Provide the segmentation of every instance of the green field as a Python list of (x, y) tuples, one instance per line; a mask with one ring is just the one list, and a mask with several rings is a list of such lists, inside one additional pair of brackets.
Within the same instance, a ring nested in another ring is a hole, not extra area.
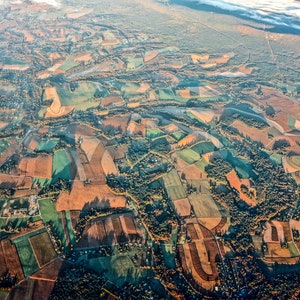
[(176, 226), (172, 230), (172, 232), (171, 237), (169, 242), (163, 241), (161, 243), (161, 247), (165, 262), (167, 267), (175, 269), (176, 267), (175, 261), (176, 249), (177, 238), (178, 230)]
[(131, 259), (136, 252), (135, 253), (121, 254), (114, 255), (110, 257), (102, 257), (92, 258), (87, 261), (87, 266), (97, 272), (104, 275), (110, 281), (119, 286), (123, 285), (126, 281), (131, 282), (135, 284), (152, 273), (151, 269), (143, 269), (138, 267), (134, 265)]
[(76, 240), (72, 226), (70, 214), (70, 211), (66, 211), (65, 213), (66, 219), (66, 223), (69, 234), (70, 240), (72, 245), (73, 243), (73, 246), (76, 242)]
[(42, 199), (44, 200), (39, 200), (39, 206), (42, 218), (45, 224), (50, 222), (52, 227), (53, 232), (57, 235), (62, 242), (63, 245), (66, 245), (66, 239), (64, 234), (60, 212), (57, 212), (55, 207), (55, 203), (50, 199)]
[(131, 58), (127, 60), (127, 69), (136, 69), (142, 66), (144, 62), (143, 63), (143, 58)]
[(200, 155), (196, 152), (191, 149), (187, 148), (182, 150), (177, 151), (177, 152), (182, 159), (186, 162), (190, 164), (192, 164), (199, 160), (200, 159)]
[(2, 155), (9, 147), (11, 145), (9, 141), (5, 140), (0, 140), (0, 155)]
[(57, 87), (57, 92), (61, 102), (61, 105), (65, 106), (74, 105), (77, 109), (81, 109), (83, 110), (88, 108), (95, 107), (99, 105), (99, 103), (93, 99), (94, 96), (97, 90), (98, 89), (96, 84), (92, 82), (88, 81), (84, 81), (86, 82), (79, 82), (78, 87), (73, 91), (71, 91), (69, 85), (66, 85), (62, 87)]
[(75, 67), (80, 65), (80, 63), (73, 60), (75, 59), (71, 58), (68, 59), (58, 68), (65, 71), (67, 71)]
[(204, 123), (203, 120), (194, 115), (192, 112), (188, 111), (186, 113), (188, 117), (191, 117), (189, 118), (194, 119), (201, 123)]
[(167, 193), (169, 197), (172, 201), (179, 199), (185, 198), (186, 196), (186, 194), (178, 175), (176, 171), (174, 170), (173, 170), (163, 177), (164, 186), (165, 186)]
[(269, 157), (272, 162), (276, 165), (278, 165), (276, 166), (282, 165), (282, 155), (275, 153), (274, 153), (269, 156)]
[(52, 183), (55, 183), (59, 178), (68, 180), (72, 179), (72, 177), (70, 169), (71, 162), (69, 157), (66, 152), (66, 150), (59, 150), (54, 153), (53, 158), (52, 177)]
[(171, 136), (177, 140), (175, 141), (178, 141), (182, 139), (186, 136), (186, 133), (180, 131), (178, 132), (172, 133)]
[(242, 179), (247, 179), (251, 177), (254, 178), (256, 177), (255, 173), (253, 172), (251, 164), (249, 164), (249, 162), (244, 159), (240, 158), (236, 156), (231, 152), (227, 150), (223, 150), (218, 152), (222, 155), (222, 157), (232, 165), (238, 174), (238, 176)]
[(170, 89), (161, 89), (155, 92), (157, 93), (160, 100), (174, 100), (175, 97), (173, 91)]
[(191, 148), (194, 151), (201, 155), (202, 154), (208, 153), (217, 150), (213, 143), (208, 141), (209, 142), (202, 142), (198, 143)]
[(289, 115), (288, 118), (288, 126), (289, 126), (291, 130), (297, 130), (295, 127), (296, 118), (292, 117), (294, 116)]
[(299, 256), (300, 254), (297, 248), (293, 242), (288, 242), (287, 245), (288, 243), (288, 248), (292, 257)]
[(288, 157), (288, 162), (293, 166), (300, 167), (300, 156), (297, 156), (293, 155), (293, 156)]
[(36, 151), (52, 151), (56, 146), (59, 141), (58, 139), (50, 139), (52, 140), (42, 141), (40, 142), (38, 146), (35, 150)]
[(45, 228), (43, 228), (28, 234), (18, 237), (15, 239), (13, 241), (17, 249), (18, 255), (20, 259), (23, 271), (26, 277), (36, 272), (39, 268), (33, 250), (30, 243), (29, 238), (43, 232), (45, 232)]
[(205, 171), (205, 169), (209, 164), (206, 160), (202, 158), (202, 159), (196, 162), (195, 165), (200, 169), (203, 171)]
[(146, 131), (146, 137), (151, 139), (152, 138), (156, 138), (164, 135), (164, 131), (163, 133), (160, 129), (156, 128), (148, 128)]
[(18, 242), (14, 242), (17, 249), (18, 255), (20, 259), (23, 271), (25, 276), (28, 276), (34, 273), (34, 272), (38, 271), (39, 268), (31, 246), (29, 241), (26, 237), (26, 239), (20, 240)]

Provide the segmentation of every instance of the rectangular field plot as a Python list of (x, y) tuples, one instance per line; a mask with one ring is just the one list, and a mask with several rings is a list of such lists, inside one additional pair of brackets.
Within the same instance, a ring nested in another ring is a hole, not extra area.
[(205, 194), (192, 194), (188, 197), (193, 207), (195, 214), (197, 218), (216, 218), (221, 217), (221, 214), (211, 195)]
[(212, 142), (200, 142), (192, 147), (191, 149), (201, 155), (202, 154), (208, 153), (217, 150), (217, 149)]
[(86, 81), (87, 82), (80, 82), (73, 92), (67, 85), (63, 88), (57, 88), (57, 92), (60, 99), (61, 105), (65, 106), (74, 105), (77, 107), (79, 105), (85, 105), (87, 109), (88, 108), (90, 107), (94, 107), (98, 105), (98, 102), (91, 100), (94, 96), (98, 88), (96, 84), (95, 83)]
[(38, 270), (39, 268), (37, 261), (30, 243), (28, 237), (24, 236), (23, 238), (18, 238), (17, 240), (13, 241), (17, 249), (18, 254), (20, 259), (23, 271), (25, 276), (28, 276), (32, 274)]
[(60, 239), (64, 246), (66, 243), (66, 239), (63, 228), (62, 224), (61, 213), (56, 211), (55, 204), (56, 203), (53, 203), (51, 199), (42, 199), (44, 200), (39, 200), (39, 206), (42, 218), (44, 222), (45, 223), (49, 223), (51, 220), (52, 224), (52, 229), (57, 235)]
[(35, 150), (36, 151), (52, 151), (55, 147), (59, 141), (58, 139), (50, 139), (52, 140), (45, 141), (41, 141), (38, 146)]
[(41, 267), (56, 257), (56, 254), (53, 246), (49, 236), (47, 232), (42, 233), (34, 236), (29, 239), (32, 248), (36, 257), (39, 267)]
[(179, 199), (182, 199), (186, 197), (186, 194), (178, 175), (176, 171), (174, 170), (173, 170), (170, 172), (165, 176), (163, 178), (164, 185), (167, 191), (167, 193), (169, 197), (172, 201)]
[(52, 183), (56, 182), (59, 178), (68, 180), (72, 179), (71, 170), (70, 171), (71, 162), (70, 158), (65, 150), (59, 150), (54, 153), (53, 158), (52, 177)]
[(188, 149), (185, 149), (178, 151), (177, 152), (182, 159), (186, 162), (190, 164), (191, 164), (199, 160), (200, 159), (200, 155), (196, 152), (191, 149), (187, 148)]

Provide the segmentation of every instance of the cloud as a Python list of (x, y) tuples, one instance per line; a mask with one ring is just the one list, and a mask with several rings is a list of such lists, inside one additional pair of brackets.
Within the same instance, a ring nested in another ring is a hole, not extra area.
[[(269, 24), (289, 27), (295, 29), (300, 30), (300, 5), (299, 1), (295, 0), (262, 0), (258, 1), (250, 0), (195, 0), (200, 4), (204, 4), (219, 8), (224, 10), (233, 12), (245, 17)], [(188, 1), (195, 1), (193, 0), (185, 0)]]
[[(36, 3), (45, 3), (55, 7), (60, 7), (61, 4), (60, 4), (59, 0), (31, 0), (31, 2)], [(10, 0), (12, 1), (6, 0), (0, 0), (0, 6), (4, 6), (6, 5), (15, 3), (16, 4), (20, 4), (26, 1), (22, 0)]]

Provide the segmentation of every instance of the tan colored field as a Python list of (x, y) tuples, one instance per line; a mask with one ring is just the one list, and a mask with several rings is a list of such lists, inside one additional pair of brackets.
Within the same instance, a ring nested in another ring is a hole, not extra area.
[(109, 151), (107, 150), (106, 149), (102, 157), (101, 162), (102, 167), (104, 172), (106, 176), (109, 174), (118, 174), (118, 171), (111, 155)]
[(179, 127), (177, 125), (173, 124), (171, 124), (167, 125), (165, 128), (164, 126), (164, 130), (168, 132), (169, 133), (173, 133), (177, 131), (179, 131)]
[(101, 102), (101, 106), (106, 107), (112, 105), (121, 105), (124, 101), (122, 97), (118, 96), (111, 96), (103, 98)]
[(182, 199), (181, 199), (173, 201), (173, 204), (177, 213), (180, 217), (185, 217), (190, 216), (191, 212), (191, 206), (188, 199), (186, 198)]
[(261, 130), (257, 128), (248, 126), (243, 122), (239, 120), (235, 120), (231, 125), (233, 127), (237, 129), (240, 133), (246, 137), (248, 136), (250, 138), (255, 141), (257, 141), (263, 143), (264, 146), (267, 146), (271, 141), (268, 136), (268, 128)]
[(139, 88), (137, 90), (138, 93), (146, 93), (147, 91), (148, 89), (149, 91), (150, 85), (146, 83), (141, 83)]
[(128, 104), (127, 102), (127, 107), (130, 108), (136, 108), (140, 106), (140, 102), (129, 102)]
[(194, 64), (200, 62), (204, 61), (208, 61), (208, 60), (210, 56), (209, 54), (191, 54), (191, 58)]
[(28, 65), (3, 65), (2, 68), (4, 70), (19, 71), (24, 71), (30, 68), (29, 67)]
[(144, 58), (144, 62), (147, 62), (153, 59), (159, 54), (157, 50), (152, 50), (154, 51), (146, 52)]
[(197, 111), (193, 109), (190, 109), (186, 111), (189, 111), (196, 117), (205, 123), (211, 122), (215, 115), (213, 111), (211, 110), (205, 110)]
[(189, 89), (182, 89), (180, 90), (176, 90), (176, 94), (177, 94), (183, 98), (187, 99), (191, 98), (191, 94)]
[(91, 161), (92, 157), (94, 154), (98, 146), (102, 148), (103, 148), (103, 146), (100, 140), (93, 136), (80, 136), (82, 140), (80, 147), (85, 153), (87, 157), (88, 161)]
[(194, 193), (188, 196), (188, 197), (193, 208), (196, 217), (201, 219), (204, 218), (215, 218), (219, 219), (219, 220), (215, 222), (220, 222), (221, 216), (221, 214), (211, 195), (209, 194), (200, 194)]
[(45, 96), (46, 100), (53, 100), (50, 106), (51, 107), (48, 107), (45, 114), (45, 118), (51, 118), (60, 117), (65, 115), (68, 114), (73, 111), (75, 107), (73, 106), (61, 106), (61, 103), (55, 87), (47, 87), (45, 90)]
[[(240, 193), (239, 194), (240, 199), (247, 203), (250, 206), (254, 206), (257, 204), (256, 199), (256, 195), (255, 190), (251, 188), (250, 183), (251, 182), (247, 179), (241, 179), (239, 178), (234, 170), (233, 170), (227, 174), (226, 177), (232, 189), (233, 188)], [(242, 191), (241, 188), (242, 184), (243, 185), (247, 187), (249, 191), (252, 191), (254, 195), (253, 198), (251, 198)]]
[(48, 263), (56, 257), (56, 254), (52, 243), (48, 234), (48, 232), (43, 232), (43, 233), (33, 236), (29, 239), (32, 248), (37, 261), (40, 268), (44, 266), (44, 265)]
[(52, 156), (50, 155), (39, 155), (36, 157), (26, 157), (22, 158), (19, 164), (19, 170), (27, 176), (35, 177), (40, 178), (44, 178), (51, 179), (52, 177)]
[[(207, 174), (201, 170), (194, 164), (191, 165), (186, 163), (183, 161), (187, 166), (182, 169), (181, 170), (181, 174), (183, 173), (185, 174), (185, 178), (189, 181), (190, 180), (196, 180), (203, 179), (207, 178)], [(181, 164), (181, 160), (179, 163), (177, 159), (177, 164), (175, 164), (179, 167), (175, 169), (179, 170)]]
[(271, 119), (276, 122), (281, 126), (282, 126), (285, 132), (288, 132), (292, 129), (288, 125), (289, 114), (295, 118), (295, 119), (300, 120), (300, 113), (299, 104), (287, 96), (283, 95), (282, 93), (271, 87), (267, 87), (263, 86), (262, 91), (263, 95), (260, 96), (255, 93), (251, 94), (257, 102), (265, 107), (271, 105), (275, 109), (276, 113), (275, 117)]
[(49, 59), (52, 60), (56, 60), (61, 58), (61, 55), (59, 53), (55, 52), (54, 53), (50, 53), (49, 55)]
[(86, 54), (80, 54), (75, 57), (74, 61), (83, 62), (90, 62), (88, 61), (92, 60), (92, 58), (90, 54), (88, 53), (84, 53)]
[(57, 201), (56, 206), (57, 211), (68, 210), (87, 210), (91, 208), (118, 208), (126, 206), (126, 200), (124, 196), (120, 195), (116, 195), (112, 193), (106, 185), (83, 184), (83, 182), (75, 181), (72, 186), (71, 192), (62, 192), (59, 197)]
[(24, 279), (24, 276), (21, 265), (15, 245), (11, 243), (9, 239), (3, 239), (5, 240), (1, 240), (0, 247), (0, 274), (4, 274), (8, 271), (11, 275), (12, 276), (17, 276), (17, 280), (18, 282)]
[(188, 135), (179, 141), (178, 144), (179, 147), (183, 147), (184, 146), (193, 144), (197, 142), (201, 139), (198, 133), (194, 132), (195, 133), (192, 133)]
[(127, 133), (130, 135), (134, 135), (141, 134), (143, 136), (147, 135), (146, 134), (146, 129), (144, 124), (140, 124), (135, 122), (136, 121), (131, 120), (128, 125), (127, 129)]
[(0, 121), (0, 130), (4, 129), (9, 123), (8, 122), (4, 122)]

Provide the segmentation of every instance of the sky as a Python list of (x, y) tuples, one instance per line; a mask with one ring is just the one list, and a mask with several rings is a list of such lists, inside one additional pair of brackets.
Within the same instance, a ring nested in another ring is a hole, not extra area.
[(262, 21), (270, 24), (277, 25), (281, 25), (293, 28), (300, 30), (300, 0), (185, 0), (188, 1), (197, 2), (201, 4), (205, 4), (210, 5), (229, 11), (236, 12), (246, 17), (249, 17), (258, 21)]

